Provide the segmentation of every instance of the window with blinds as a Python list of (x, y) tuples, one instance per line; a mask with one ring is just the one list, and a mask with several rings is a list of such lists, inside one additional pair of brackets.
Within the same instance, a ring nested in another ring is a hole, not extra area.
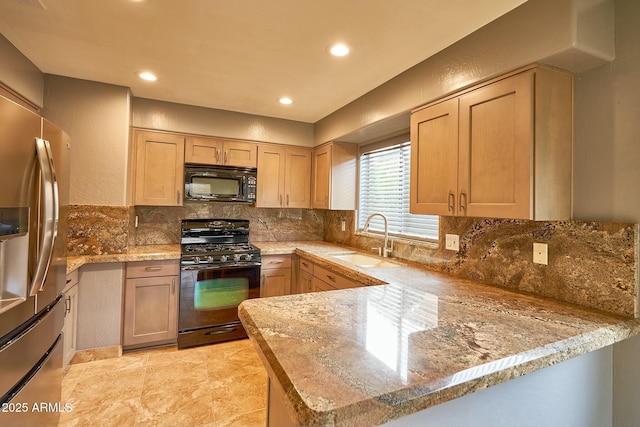
[[(438, 240), (439, 217), (435, 215), (426, 215), (410, 214), (409, 209), (410, 161), (410, 141), (393, 146), (363, 153), (360, 158), (360, 177), (358, 223), (358, 230), (362, 231), (367, 218), (372, 213), (382, 213), (388, 218), (388, 233), (393, 235), (413, 239), (421, 239)], [(384, 232), (384, 221), (377, 215), (371, 221), (368, 232)]]

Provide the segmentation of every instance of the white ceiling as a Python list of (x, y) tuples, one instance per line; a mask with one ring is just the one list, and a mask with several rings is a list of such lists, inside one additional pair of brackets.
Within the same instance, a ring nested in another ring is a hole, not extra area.
[[(521, 4), (527, 0), (185, 0), (0, 0), (0, 32), (43, 72), (130, 87), (134, 96), (314, 123), (329, 114)], [(348, 57), (336, 58), (327, 54), (327, 47), (334, 42), (345, 42), (353, 51)], [(153, 83), (141, 81), (135, 74), (143, 70), (154, 71), (159, 79)], [(281, 96), (289, 96), (295, 103), (286, 107), (277, 102)]]

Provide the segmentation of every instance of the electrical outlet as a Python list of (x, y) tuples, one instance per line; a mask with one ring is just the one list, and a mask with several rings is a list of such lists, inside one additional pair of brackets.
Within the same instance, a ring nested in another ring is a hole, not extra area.
[(341, 220), (341, 230), (342, 232), (346, 231), (346, 222), (345, 220)]
[(445, 247), (447, 250), (458, 251), (459, 251), (459, 235), (451, 234), (446, 234), (446, 243)]
[(548, 245), (543, 243), (533, 243), (533, 263), (545, 265), (548, 265)]

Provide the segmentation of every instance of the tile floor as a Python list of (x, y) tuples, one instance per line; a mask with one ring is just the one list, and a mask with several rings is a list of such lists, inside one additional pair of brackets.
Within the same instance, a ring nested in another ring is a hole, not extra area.
[(266, 420), (267, 373), (248, 339), (177, 351), (174, 347), (129, 353), (117, 358), (94, 361), (70, 365), (63, 379), (62, 402), (70, 402), (73, 409), (69, 412), (61, 414), (58, 426), (184, 426), (265, 426)]

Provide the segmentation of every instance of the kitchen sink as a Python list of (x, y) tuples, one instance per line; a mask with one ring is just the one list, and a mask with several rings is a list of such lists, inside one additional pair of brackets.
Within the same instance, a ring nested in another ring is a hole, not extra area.
[(359, 267), (366, 268), (379, 268), (398, 267), (398, 265), (394, 263), (387, 261), (383, 258), (372, 256), (356, 253), (347, 253), (349, 254), (335, 255), (332, 257), (352, 264), (353, 264)]

